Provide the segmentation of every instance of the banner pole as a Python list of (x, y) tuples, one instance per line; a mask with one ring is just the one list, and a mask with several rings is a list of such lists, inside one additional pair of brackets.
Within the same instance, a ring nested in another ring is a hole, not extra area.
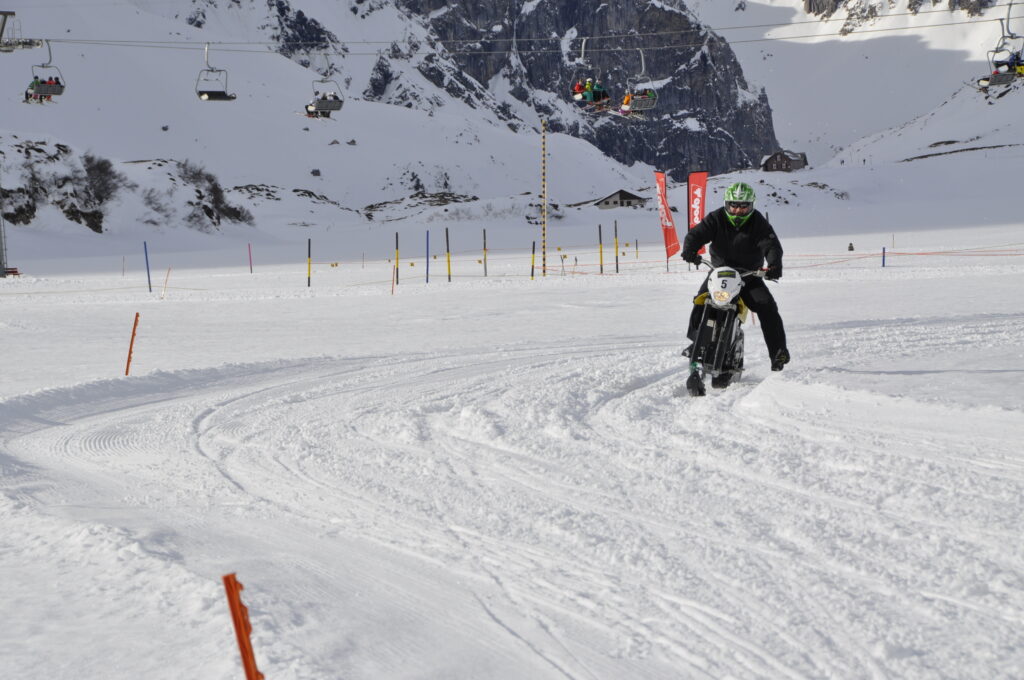
[(654, 171), (656, 181), (659, 215), (667, 259), (679, 251), (680, 247), (677, 233), (671, 212), (671, 208), (668, 203), (666, 177), (664, 172)]

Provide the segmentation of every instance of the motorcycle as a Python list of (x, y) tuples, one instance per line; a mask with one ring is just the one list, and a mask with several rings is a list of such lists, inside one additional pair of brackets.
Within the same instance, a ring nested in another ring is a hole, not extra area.
[[(739, 296), (746, 277), (764, 277), (765, 270), (742, 271), (729, 267), (712, 268), (708, 278), (708, 291), (700, 294), (693, 302), (704, 307), (696, 336), (690, 349), (690, 374), (686, 382), (686, 389), (690, 396), (706, 396), (704, 376), (711, 375), (711, 386), (716, 389), (723, 389), (742, 376), (744, 355), (744, 335), (742, 327), (750, 311)], [(710, 262), (702, 259), (701, 263), (711, 267)]]

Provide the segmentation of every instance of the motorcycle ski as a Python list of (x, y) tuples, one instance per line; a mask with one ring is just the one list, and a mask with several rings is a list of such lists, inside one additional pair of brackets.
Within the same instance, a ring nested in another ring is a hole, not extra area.
[[(742, 376), (744, 355), (744, 335), (742, 326), (750, 312), (740, 297), (745, 277), (764, 277), (764, 270), (742, 271), (728, 267), (712, 268), (708, 278), (708, 291), (698, 296), (693, 303), (703, 306), (701, 320), (689, 354), (690, 362), (690, 373), (685, 385), (689, 396), (702, 396), (706, 395), (705, 378), (710, 375), (712, 388), (723, 389)], [(701, 263), (711, 265), (705, 259)]]

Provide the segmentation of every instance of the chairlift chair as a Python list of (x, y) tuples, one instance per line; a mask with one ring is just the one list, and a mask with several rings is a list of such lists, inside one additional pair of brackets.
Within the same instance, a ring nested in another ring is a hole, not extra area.
[(999, 19), (1001, 31), (1001, 35), (995, 47), (987, 53), (990, 74), (977, 80), (980, 87), (1001, 86), (1011, 84), (1018, 75), (1024, 76), (1024, 65), (1019, 64), (1014, 67), (1009, 67), (1004, 73), (998, 70), (997, 62), (1004, 64), (1009, 61), (1013, 55), (1024, 56), (1024, 36), (1020, 36), (1012, 32), (1009, 25), (1013, 3), (1011, 0), (1008, 7), (1007, 18)]
[(658, 100), (658, 95), (652, 79), (646, 75), (645, 61), (643, 51), (638, 49), (641, 61), (641, 70), (637, 75), (627, 80), (627, 91), (632, 94), (630, 105), (632, 112), (644, 112), (655, 108)]
[[(48, 60), (43, 64), (32, 66), (33, 80), (38, 79), (39, 82), (32, 89), (32, 93), (37, 97), (49, 97), (62, 95), (65, 90), (65, 81), (63, 75), (58, 67), (52, 64), (52, 53), (49, 40), (45, 41), (48, 51)], [(55, 83), (49, 84), (47, 81), (54, 78)]]
[(574, 62), (575, 66), (570, 81), (570, 97), (574, 103), (583, 105), (584, 99), (584, 95), (580, 92), (574, 90), (576, 83), (583, 83), (585, 77), (591, 73), (592, 69), (585, 57), (585, 53), (587, 38), (583, 38), (580, 55)]
[(203, 101), (233, 101), (237, 95), (228, 93), (228, 74), (226, 70), (212, 67), (209, 62), (208, 57), (209, 44), (207, 43), (204, 49), (204, 55), (206, 67), (200, 71), (197, 77), (195, 90), (198, 97)]
[(580, 55), (575, 62), (575, 67), (571, 78), (570, 95), (573, 103), (583, 107), (587, 113), (603, 113), (607, 108), (607, 104), (603, 104), (611, 99), (607, 89), (603, 89), (605, 96), (599, 99), (595, 98), (587, 99), (585, 94), (576, 92), (572, 89), (577, 82), (583, 82), (589, 78), (596, 85), (601, 83), (600, 71), (596, 71), (587, 60), (585, 54), (587, 38), (583, 38)]
[[(340, 95), (341, 89), (340, 85), (335, 81), (328, 78), (313, 81), (314, 100), (311, 103), (315, 112), (319, 113), (326, 112), (333, 112), (341, 110), (344, 102)], [(337, 95), (338, 99), (329, 99), (318, 96), (318, 94), (326, 96), (327, 92), (332, 92)]]

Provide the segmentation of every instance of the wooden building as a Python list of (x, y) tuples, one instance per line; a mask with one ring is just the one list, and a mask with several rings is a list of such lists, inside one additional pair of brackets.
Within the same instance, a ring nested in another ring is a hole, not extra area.
[(767, 171), (783, 171), (788, 172), (806, 167), (808, 164), (806, 154), (802, 152), (796, 152), (783, 150), (765, 157), (761, 163), (761, 169)]
[(649, 199), (636, 195), (624, 190), (620, 190), (608, 196), (595, 201), (593, 204), (602, 209), (608, 209), (624, 207), (643, 207)]

